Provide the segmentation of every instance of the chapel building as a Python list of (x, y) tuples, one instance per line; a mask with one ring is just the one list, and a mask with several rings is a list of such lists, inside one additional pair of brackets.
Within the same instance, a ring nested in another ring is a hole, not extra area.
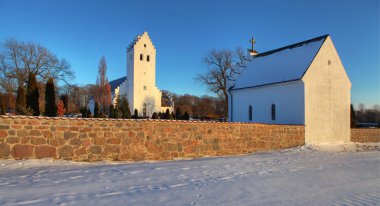
[(229, 88), (229, 121), (238, 122), (256, 122), (274, 124), (300, 124), (305, 125), (305, 143), (310, 144), (319, 143), (342, 142), (350, 142), (350, 95), (351, 83), (341, 61), (330, 36), (326, 35), (266, 52), (255, 54), (245, 68)]

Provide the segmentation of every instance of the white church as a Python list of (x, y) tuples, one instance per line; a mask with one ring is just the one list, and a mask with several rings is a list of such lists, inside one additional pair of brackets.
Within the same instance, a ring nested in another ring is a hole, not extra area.
[(136, 108), (138, 111), (140, 116), (144, 116), (151, 117), (154, 112), (164, 112), (168, 109), (173, 112), (173, 102), (167, 99), (163, 99), (161, 91), (156, 87), (156, 50), (147, 32), (145, 32), (141, 35), (138, 35), (127, 48), (127, 67), (126, 76), (109, 82), (114, 103), (116, 102), (117, 95), (126, 95), (130, 106), (131, 115)]
[(351, 83), (329, 35), (319, 37), (262, 53), (256, 53), (252, 51), (253, 56), (247, 66), (229, 87), (229, 121), (238, 122), (257, 122), (275, 124), (300, 124), (305, 125), (305, 140), (307, 144), (339, 142), (350, 142), (350, 95)]

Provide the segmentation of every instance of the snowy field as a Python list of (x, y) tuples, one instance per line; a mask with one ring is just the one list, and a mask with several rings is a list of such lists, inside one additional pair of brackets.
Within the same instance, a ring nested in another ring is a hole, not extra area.
[(311, 148), (305, 147), (268, 153), (259, 153), (243, 156), (216, 158), (206, 158), (194, 160), (183, 160), (168, 162), (142, 163), (119, 163), (111, 162), (79, 163), (64, 161), (42, 160), (27, 160), (23, 161), (5, 160), (0, 160), (0, 205), (156, 205), (332, 205), (380, 205), (380, 151), (378, 145), (358, 146), (353, 144), (344, 146)]

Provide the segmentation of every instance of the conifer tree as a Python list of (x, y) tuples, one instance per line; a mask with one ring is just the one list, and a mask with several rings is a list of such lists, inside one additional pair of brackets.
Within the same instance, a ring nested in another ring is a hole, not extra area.
[(152, 115), (152, 119), (159, 119), (159, 117), (157, 113), (155, 111)]
[(31, 73), (29, 73), (27, 85), (26, 100), (26, 108), (27, 108), (32, 111), (33, 116), (38, 116), (40, 115), (39, 102), (39, 91), (37, 83), (35, 74)]
[(175, 116), (173, 110), (170, 115), (169, 119), (175, 119)]
[(177, 120), (181, 120), (182, 118), (182, 113), (180, 107), (177, 107), (176, 110), (175, 116)]
[(137, 119), (138, 119), (139, 115), (138, 117), (138, 110), (136, 108), (134, 111), (134, 118)]
[(46, 83), (45, 96), (45, 116), (52, 117), (56, 117), (57, 115), (57, 106), (55, 100), (55, 89), (54, 82), (53, 78), (49, 78), (48, 82)]
[(113, 104), (111, 104), (109, 110), (109, 118), (116, 118), (116, 112), (115, 108)]
[(80, 110), (80, 111), (82, 114), (82, 118), (87, 118), (88, 116), (88, 111), (87, 107), (82, 107)]
[(168, 108), (165, 113), (165, 119), (170, 119), (170, 115), (171, 116)]
[(20, 85), (18, 88), (16, 103), (16, 114), (23, 115), (27, 114), (26, 113), (26, 99), (23, 87)]
[(94, 111), (94, 118), (99, 118), (100, 112), (99, 106), (98, 102), (95, 102)]
[(188, 112), (186, 111), (183, 116), (183, 120), (189, 120), (190, 118)]
[[(120, 100), (121, 108), (121, 117), (125, 119), (130, 119), (131, 117), (129, 105), (127, 98), (124, 96), (122, 96)], [(135, 111), (136, 113), (136, 110)]]

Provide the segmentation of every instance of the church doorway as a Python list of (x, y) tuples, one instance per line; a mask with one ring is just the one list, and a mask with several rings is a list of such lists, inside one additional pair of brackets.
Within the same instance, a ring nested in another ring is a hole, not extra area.
[(146, 111), (146, 103), (144, 103), (143, 106), (143, 115), (144, 117), (147, 116)]

